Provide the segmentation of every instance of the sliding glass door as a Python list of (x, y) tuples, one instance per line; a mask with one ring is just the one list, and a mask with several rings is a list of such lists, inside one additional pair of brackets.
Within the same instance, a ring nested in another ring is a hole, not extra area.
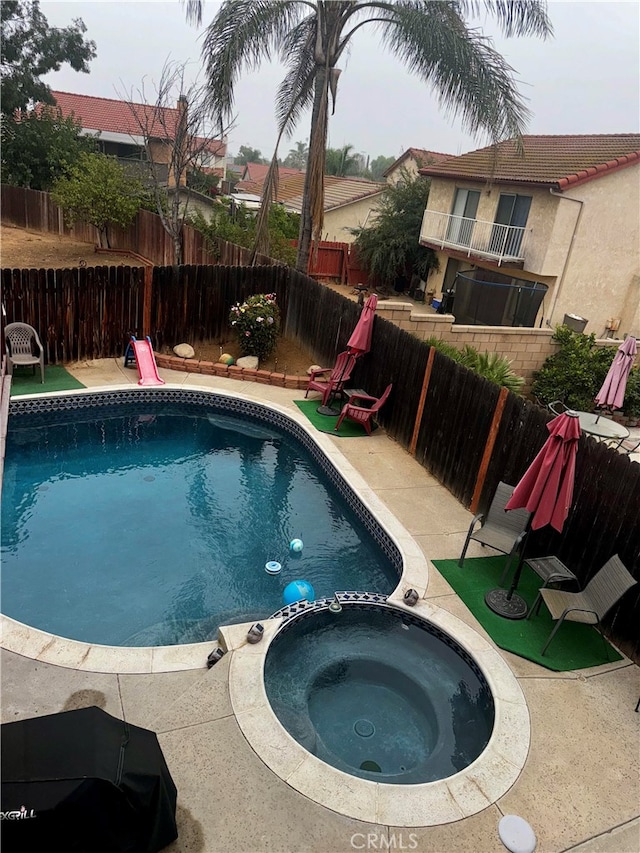
[(448, 224), (446, 238), (447, 242), (459, 245), (470, 246), (480, 196), (480, 192), (466, 189), (457, 189), (452, 212)]

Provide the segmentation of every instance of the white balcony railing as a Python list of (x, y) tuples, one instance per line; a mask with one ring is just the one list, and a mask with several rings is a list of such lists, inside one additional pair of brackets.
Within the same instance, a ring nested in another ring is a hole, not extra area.
[(464, 252), (469, 256), (474, 255), (496, 260), (498, 264), (523, 261), (526, 248), (526, 229), (522, 227), (503, 225), (483, 220), (472, 219), (425, 209), (420, 237), (422, 242), (438, 245), (443, 248), (448, 247)]

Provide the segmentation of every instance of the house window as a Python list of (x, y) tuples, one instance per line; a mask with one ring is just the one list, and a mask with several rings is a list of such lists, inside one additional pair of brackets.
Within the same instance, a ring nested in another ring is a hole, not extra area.
[(447, 229), (446, 240), (457, 245), (470, 246), (480, 195), (479, 191), (457, 188), (453, 206)]
[(518, 257), (530, 209), (532, 198), (528, 196), (524, 196), (513, 194), (500, 194), (490, 241), (490, 251), (501, 256)]

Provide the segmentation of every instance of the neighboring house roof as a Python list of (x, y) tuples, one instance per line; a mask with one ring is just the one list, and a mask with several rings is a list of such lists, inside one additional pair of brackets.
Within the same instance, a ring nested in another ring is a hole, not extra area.
[[(269, 168), (269, 164), (248, 163), (244, 168), (242, 179), (244, 181), (258, 182), (262, 185), (266, 177)], [(304, 175), (304, 171), (288, 167), (279, 166), (279, 174), (281, 181), (284, 177)]]
[[(349, 177), (325, 176), (325, 201), (324, 210), (328, 211), (380, 193), (387, 188), (387, 184)], [(278, 202), (285, 204), (287, 208), (299, 212), (302, 208), (302, 199), (304, 187), (305, 174), (296, 170), (296, 174), (283, 177), (281, 168), (278, 192)], [(236, 186), (237, 191), (261, 195), (263, 181), (240, 181)]]
[[(180, 112), (178, 108), (161, 107), (118, 100), (57, 91), (51, 91), (64, 118), (73, 114), (85, 130), (124, 134), (138, 138), (141, 134), (141, 124), (147, 131), (149, 137), (164, 139), (174, 135)], [(224, 156), (226, 152), (226, 143), (213, 139), (203, 148), (216, 156)], [(198, 137), (196, 143), (204, 140)]]
[(447, 161), (420, 169), (421, 174), (432, 177), (488, 181), (498, 183), (507, 183), (549, 186), (563, 190), (627, 166), (640, 162), (640, 134), (613, 134), (609, 135), (527, 135), (522, 138), (522, 154), (517, 149), (515, 140), (510, 140), (448, 159)]
[(438, 163), (453, 156), (453, 155), (426, 150), (412, 147), (408, 149), (393, 163), (383, 173), (383, 177), (386, 177), (403, 164), (408, 158), (413, 158), (419, 164)]

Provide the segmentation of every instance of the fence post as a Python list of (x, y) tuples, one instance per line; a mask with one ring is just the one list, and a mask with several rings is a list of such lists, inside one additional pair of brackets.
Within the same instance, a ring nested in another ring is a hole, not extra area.
[(143, 324), (142, 337), (151, 336), (151, 313), (152, 295), (153, 273), (153, 266), (145, 265), (144, 270), (144, 282), (143, 305)]
[(493, 451), (508, 394), (508, 389), (503, 386), (500, 390), (489, 431), (483, 455), (478, 472), (475, 486), (469, 510), (475, 514), (477, 510), (484, 484), (489, 464)]
[(409, 448), (409, 451), (412, 456), (415, 456), (416, 447), (425, 404), (427, 391), (429, 383), (435, 356), (435, 347), (431, 346), (429, 352), (428, 359), (423, 380), (423, 383), (417, 409), (413, 432)]

